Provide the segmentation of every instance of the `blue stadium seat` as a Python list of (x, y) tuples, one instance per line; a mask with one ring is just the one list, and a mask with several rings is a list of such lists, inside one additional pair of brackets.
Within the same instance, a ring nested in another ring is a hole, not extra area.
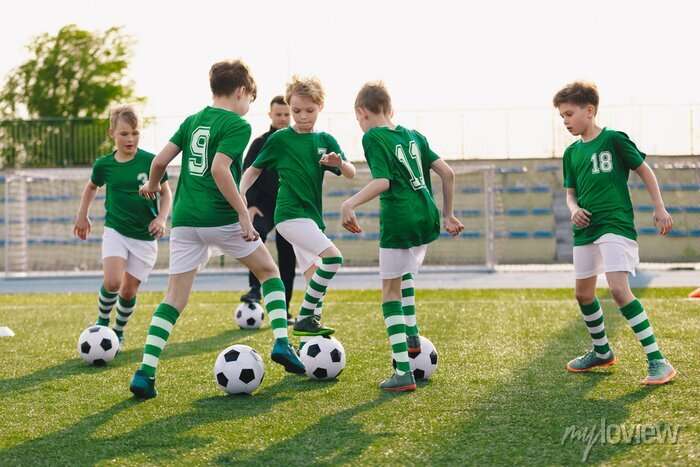
[(533, 232), (533, 238), (547, 239), (551, 238), (555, 237), (554, 236), (553, 232), (549, 231), (542, 230), (538, 230)]
[(535, 185), (531, 187), (530, 188), (530, 192), (535, 193), (550, 193), (551, 191), (551, 187), (547, 185)]
[(528, 209), (524, 208), (508, 208), (510, 209), (506, 209), (505, 213), (507, 216), (511, 216), (516, 217), (526, 216), (529, 214)]
[(539, 172), (556, 172), (560, 170), (561, 170), (561, 166), (557, 165), (541, 165), (543, 166), (539, 166), (536, 170)]
[(461, 189), (462, 194), (463, 193), (470, 194), (475, 194), (483, 192), (481, 191), (483, 190), (479, 187), (465, 187)]
[(543, 216), (552, 215), (552, 209), (550, 208), (541, 208), (537, 207), (531, 209), (531, 214), (535, 216)]

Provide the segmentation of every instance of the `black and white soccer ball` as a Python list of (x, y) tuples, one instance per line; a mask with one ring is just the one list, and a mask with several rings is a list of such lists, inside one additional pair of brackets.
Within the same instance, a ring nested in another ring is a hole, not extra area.
[(343, 345), (336, 339), (330, 336), (318, 336), (308, 340), (300, 352), (300, 358), (306, 369), (306, 375), (314, 379), (320, 380), (324, 380), (336, 378), (342, 371), (345, 367), (346, 361), (345, 351)]
[(245, 393), (250, 394), (258, 388), (264, 379), (265, 371), (264, 362), (258, 353), (252, 348), (246, 345), (240, 344), (235, 344), (224, 349), (218, 356), (215, 362), (214, 369), (214, 375), (216, 382), (220, 389), (229, 394), (241, 394)]
[(260, 328), (264, 320), (264, 311), (262, 306), (258, 303), (253, 303), (243, 302), (234, 311), (234, 319), (235, 321), (241, 329), (256, 329)]
[[(420, 335), (421, 351), (418, 353), (409, 352), (409, 362), (411, 370), (416, 380), (428, 380), (437, 368), (438, 360), (438, 354), (436, 348), (429, 339)], [(396, 361), (392, 359), (392, 364), (395, 369), (396, 367)]]
[(80, 334), (77, 346), (78, 353), (85, 362), (98, 366), (102, 366), (113, 360), (119, 349), (119, 341), (115, 332), (107, 326), (93, 325), (86, 329)]

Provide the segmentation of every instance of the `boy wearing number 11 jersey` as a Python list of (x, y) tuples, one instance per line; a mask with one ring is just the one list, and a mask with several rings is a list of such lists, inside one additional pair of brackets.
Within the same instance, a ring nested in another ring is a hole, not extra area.
[(573, 259), (576, 278), (575, 294), (593, 345), (591, 350), (567, 363), (566, 367), (569, 372), (585, 372), (597, 367), (609, 367), (617, 361), (609, 345), (605, 329), (602, 309), (595, 295), (597, 274), (605, 273), (612, 297), (642, 346), (648, 361), (648, 375), (641, 383), (649, 385), (665, 384), (675, 377), (676, 371), (661, 353), (646, 311), (632, 293), (628, 281), (628, 274), (634, 272), (639, 260), (632, 204), (627, 184), (630, 169), (635, 171), (643, 181), (655, 207), (653, 219), (662, 236), (672, 229), (672, 218), (666, 210), (655, 175), (644, 160), (645, 156), (624, 133), (597, 126), (595, 118), (597, 113), (599, 98), (596, 86), (590, 83), (575, 82), (566, 86), (555, 95), (553, 102), (570, 134), (582, 137), (566, 149), (563, 158), (563, 176), (573, 227), (574, 244)]
[(433, 198), (429, 170), (434, 170), (442, 180), (443, 200), (443, 217), (446, 231), (454, 237), (465, 228), (453, 214), (454, 171), (431, 150), (425, 137), (418, 132), (392, 123), (391, 118), (393, 114), (390, 97), (382, 82), (366, 84), (360, 91), (355, 102), (356, 119), (364, 133), (362, 141), (364, 152), (373, 180), (359, 192), (344, 202), (341, 209), (343, 227), (354, 233), (362, 232), (353, 209), (380, 195), (380, 240), (379, 263), (382, 282), (382, 311), (396, 368), (395, 373), (380, 384), (380, 388), (387, 391), (411, 391), (417, 387), (409, 364), (409, 352), (420, 352), (419, 332), (416, 320), (413, 278), (424, 259), (428, 244), (440, 235), (440, 214)]

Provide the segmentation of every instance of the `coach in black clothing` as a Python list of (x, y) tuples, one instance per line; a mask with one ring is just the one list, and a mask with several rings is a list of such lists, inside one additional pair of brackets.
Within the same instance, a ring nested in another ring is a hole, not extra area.
[[(254, 227), (258, 232), (263, 242), (266, 241), (267, 235), (274, 227), (274, 213), (279, 183), (278, 174), (273, 169), (264, 169), (246, 195), (249, 213)], [(271, 125), (270, 130), (254, 140), (249, 149), (244, 161), (243, 171), (251, 166), (264, 145), (268, 137), (277, 130), (288, 127), (290, 122), (290, 109), (283, 96), (276, 96), (271, 101), (269, 115), (271, 119)], [(292, 296), (296, 261), (292, 245), (280, 235), (275, 236), (280, 274), (285, 287), (286, 300), (288, 308)], [(241, 297), (241, 301), (250, 302), (259, 302), (261, 298), (260, 283), (251, 271), (249, 277), (250, 291)]]

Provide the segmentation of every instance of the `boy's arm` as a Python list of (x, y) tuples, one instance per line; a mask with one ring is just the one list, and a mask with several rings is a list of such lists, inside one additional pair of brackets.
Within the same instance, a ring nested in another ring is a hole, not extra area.
[(350, 161), (343, 159), (338, 153), (332, 152), (323, 155), (319, 161), (320, 164), (330, 167), (336, 167), (340, 169), (341, 174), (347, 178), (352, 179), (356, 173), (356, 169), (354, 165)]
[(168, 165), (180, 152), (180, 147), (169, 141), (164, 148), (160, 152), (153, 160), (151, 164), (148, 182), (141, 186), (139, 190), (139, 194), (144, 197), (151, 199), (155, 199), (157, 194), (160, 190), (161, 184), (160, 182), (165, 172)]
[(571, 214), (571, 222), (578, 227), (583, 228), (589, 226), (591, 213), (585, 209), (581, 208), (578, 204), (576, 192), (575, 188), (566, 188), (566, 202)]
[(74, 235), (75, 235), (82, 240), (85, 240), (91, 229), (91, 223), (88, 217), (88, 213), (90, 205), (94, 201), (98, 187), (90, 179), (85, 186), (81, 196), (81, 199), (73, 231)]
[(655, 225), (659, 228), (661, 235), (665, 235), (672, 230), (673, 222), (671, 215), (666, 211), (656, 176), (653, 171), (645, 161), (634, 170), (643, 181), (654, 205), (655, 209), (653, 217)]
[(262, 169), (255, 167), (251, 165), (251, 166), (246, 169), (242, 176), (240, 183), (240, 192), (243, 197), (245, 197), (248, 191), (256, 181), (262, 172)]
[(230, 157), (223, 153), (217, 152), (214, 157), (211, 170), (212, 175), (217, 187), (227, 201), (238, 214), (239, 220), (241, 226), (243, 238), (247, 241), (256, 241), (259, 237), (258, 232), (253, 228), (244, 198), (240, 194), (236, 186), (230, 167), (233, 161)]
[(347, 230), (353, 233), (361, 233), (362, 230), (358, 223), (354, 210), (357, 207), (379, 196), (382, 192), (387, 191), (390, 187), (390, 182), (386, 179), (374, 179), (357, 193), (343, 202), (341, 206), (341, 212), (342, 226)]
[(162, 237), (165, 232), (166, 223), (171, 210), (172, 194), (168, 181), (163, 181), (160, 185), (160, 193), (158, 211), (158, 216), (150, 222), (148, 229), (150, 234), (157, 238)]
[(431, 164), (431, 168), (435, 171), (442, 180), (443, 202), (443, 217), (446, 231), (454, 237), (464, 230), (464, 226), (454, 215), (453, 207), (454, 189), (454, 182), (455, 178), (453, 169), (442, 159), (437, 159)]

